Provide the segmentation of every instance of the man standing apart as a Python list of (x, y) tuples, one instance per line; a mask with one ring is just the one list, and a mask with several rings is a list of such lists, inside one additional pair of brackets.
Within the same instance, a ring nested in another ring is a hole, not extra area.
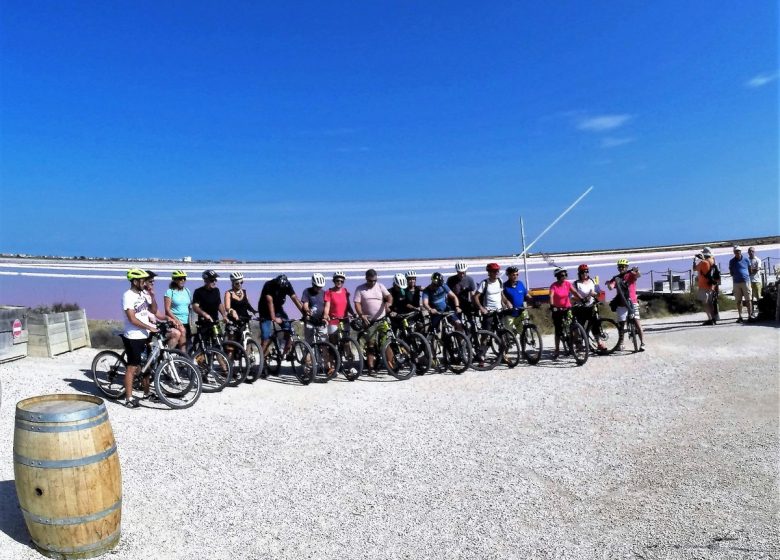
[(757, 303), (762, 297), (762, 283), (761, 274), (762, 264), (760, 259), (756, 256), (754, 247), (750, 247), (748, 250), (750, 269), (749, 267), (752, 299), (754, 303), (754, 310)]
[[(365, 274), (366, 283), (359, 285), (356, 289), (354, 297), (355, 310), (367, 329), (366, 337), (368, 349), (376, 350), (377, 340), (377, 332), (380, 325), (378, 320), (383, 318), (389, 311), (392, 305), (392, 296), (384, 285), (377, 282), (377, 272), (373, 269), (368, 269)], [(370, 372), (375, 370), (375, 356), (377, 352), (367, 352), (367, 366)]]
[(741, 247), (737, 245), (733, 249), (734, 256), (729, 262), (729, 269), (733, 282), (733, 294), (736, 301), (738, 316), (737, 323), (743, 323), (742, 312), (743, 300), (747, 310), (748, 316), (748, 320), (751, 320), (752, 314), (752, 301), (750, 281), (750, 263), (748, 257), (742, 255)]
[(716, 324), (716, 318), (714, 313), (713, 300), (715, 293), (718, 289), (717, 284), (713, 284), (710, 273), (715, 263), (710, 247), (704, 247), (701, 253), (696, 255), (694, 262), (694, 268), (697, 273), (697, 299), (701, 302), (707, 316), (707, 320), (702, 324), (705, 326)]

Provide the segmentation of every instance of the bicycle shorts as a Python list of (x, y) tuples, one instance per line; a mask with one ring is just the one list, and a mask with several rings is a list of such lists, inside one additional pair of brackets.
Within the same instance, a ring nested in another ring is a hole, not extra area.
[[(619, 306), (616, 311), (617, 318), (618, 322), (625, 322), (628, 317), (628, 309), (625, 307)], [(631, 302), (632, 310), (634, 315), (634, 319), (639, 320), (640, 316), (639, 307), (637, 303)]]
[[(265, 319), (260, 322), (261, 332), (261, 340), (263, 341), (271, 339), (274, 334), (274, 321)], [(286, 314), (281, 313), (277, 313), (275, 317), (283, 319), (281, 329), (286, 332), (292, 332), (292, 326)]]
[(146, 349), (149, 339), (129, 339), (125, 337), (122, 337), (123, 343), (127, 358), (127, 366), (142, 366), (143, 364), (142, 355)]

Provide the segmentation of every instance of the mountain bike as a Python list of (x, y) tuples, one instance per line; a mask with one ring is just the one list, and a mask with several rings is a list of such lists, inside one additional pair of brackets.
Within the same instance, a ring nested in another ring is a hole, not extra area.
[(312, 333), (313, 341), (310, 345), (313, 351), (317, 367), (318, 379), (326, 382), (336, 376), (340, 370), (341, 364), (341, 359), (338, 348), (328, 340), (327, 329), (326, 323), (321, 319), (316, 319), (309, 317), (304, 320), (304, 329), (309, 329)]
[[(583, 326), (587, 334), (589, 345), (591, 352), (597, 353), (603, 355), (611, 354), (618, 348), (621, 338), (620, 328), (614, 320), (600, 317), (600, 310), (601, 302), (597, 302), (590, 308), (582, 308), (592, 310), (592, 314)], [(575, 316), (578, 306), (575, 306)]]
[(538, 328), (531, 320), (529, 312), (527, 308), (521, 308), (519, 316), (512, 318), (510, 325), (519, 338), (522, 355), (529, 365), (535, 365), (540, 361), (543, 349), (542, 338)]
[[(282, 326), (273, 321), (273, 332), (265, 352), (265, 364), (260, 376), (265, 379), (268, 375), (279, 375), (283, 361), (289, 361), (295, 376), (301, 384), (308, 385), (316, 377), (318, 368), (314, 352), (310, 345), (302, 340), (290, 323), (286, 321)], [(290, 352), (286, 354), (282, 351), (286, 345), (285, 337), (290, 336)]]
[(437, 312), (441, 319), (437, 327), (433, 327), (432, 315), (427, 316), (423, 328), (431, 348), (433, 367), (437, 372), (442, 372), (448, 369), (455, 374), (461, 374), (469, 368), (472, 362), (473, 352), (471, 344), (467, 336), (462, 332), (456, 330), (449, 318), (454, 315), (455, 311)]
[(620, 331), (620, 345), (622, 345), (624, 339), (624, 335), (627, 333), (633, 347), (633, 352), (639, 352), (641, 347), (640, 337), (635, 322), (635, 315), (633, 309), (633, 303), (628, 309), (627, 318)]
[(563, 308), (551, 307), (551, 311), (565, 311), (560, 340), (563, 346), (563, 354), (572, 356), (579, 367), (587, 362), (589, 354), (589, 345), (587, 339), (587, 335), (583, 327), (579, 323), (574, 320), (571, 308)]
[[(344, 318), (339, 320), (338, 328), (336, 332), (335, 342), (339, 355), (339, 371), (348, 381), (355, 381), (362, 374), (364, 362), (363, 358), (362, 351), (357, 341), (350, 336), (350, 332), (348, 319)], [(356, 328), (356, 333), (360, 330)]]
[[(358, 342), (365, 350), (366, 356), (373, 353), (375, 365), (377, 358), (380, 358), (385, 369), (394, 377), (399, 380), (407, 380), (415, 373), (416, 367), (412, 352), (408, 344), (399, 338), (393, 331), (390, 324), (390, 319), (387, 315), (372, 322), (367, 328), (361, 319), (352, 322), (353, 328), (360, 328), (358, 336)], [(370, 329), (376, 324), (377, 329)]]
[(261, 376), (265, 361), (261, 346), (252, 336), (250, 325), (250, 319), (246, 318), (235, 321), (227, 324), (226, 329), (227, 337), (231, 340), (239, 343), (243, 348), (247, 356), (248, 362), (248, 369), (245, 381), (250, 383), (255, 381)]
[(513, 330), (506, 328), (500, 318), (512, 314), (512, 310), (493, 310), (484, 315), (486, 319), (487, 330), (494, 333), (501, 342), (501, 348), (494, 348), (493, 352), (500, 352), (502, 361), (506, 364), (508, 368), (514, 368), (519, 364), (521, 357), (521, 346), (519, 338)]
[[(179, 351), (167, 348), (165, 337), (170, 326), (166, 321), (157, 324), (158, 332), (151, 334), (148, 348), (145, 352), (144, 363), (134, 377), (133, 384), (134, 390), (141, 390), (143, 376), (151, 376), (157, 399), (168, 407), (175, 409), (183, 409), (192, 406), (200, 397), (202, 390), (201, 373), (191, 359)], [(100, 351), (94, 358), (91, 367), (92, 378), (99, 390), (108, 398), (119, 399), (125, 396), (124, 378), (128, 362), (118, 353), (111, 350)]]
[(422, 334), (414, 330), (414, 326), (418, 319), (422, 319), (422, 313), (419, 309), (408, 313), (391, 315), (391, 323), (395, 328), (396, 335), (408, 345), (412, 352), (414, 362), (416, 367), (415, 371), (417, 375), (422, 375), (431, 370), (433, 363), (432, 351), (428, 339)]
[(249, 366), (250, 362), (247, 353), (244, 348), (240, 343), (226, 339), (223, 329), (223, 324), (218, 321), (207, 322), (201, 321), (198, 325), (197, 333), (193, 337), (192, 344), (193, 348), (201, 346), (205, 348), (214, 347), (221, 349), (228, 358), (231, 368), (231, 372), (230, 377), (227, 383), (228, 386), (235, 387), (244, 382), (249, 371)]
[(475, 314), (464, 314), (463, 318), (463, 322), (465, 329), (468, 334), (473, 350), (473, 358), (471, 364), (472, 368), (479, 371), (489, 371), (495, 368), (501, 360), (504, 349), (503, 344), (498, 335), (488, 330), (482, 328), (478, 320), (481, 315)]

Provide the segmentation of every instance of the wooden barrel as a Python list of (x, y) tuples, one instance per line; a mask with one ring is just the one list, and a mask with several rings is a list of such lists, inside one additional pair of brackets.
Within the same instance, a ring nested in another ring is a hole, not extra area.
[(34, 397), (17, 402), (14, 439), (14, 470), (17, 494), (23, 515), (34, 544), (40, 553), (53, 558), (70, 559), (95, 557), (113, 548), (119, 542), (121, 514), (121, 476), (116, 444), (103, 400), (97, 397), (84, 395), (59, 394)]

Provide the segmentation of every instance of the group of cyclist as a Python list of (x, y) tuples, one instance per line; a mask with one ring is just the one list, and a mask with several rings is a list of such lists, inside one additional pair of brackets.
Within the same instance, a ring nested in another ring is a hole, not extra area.
[[(312, 342), (316, 336), (327, 337), (334, 343), (340, 325), (348, 329), (348, 320), (356, 316), (367, 333), (368, 344), (376, 343), (376, 327), (387, 314), (395, 326), (399, 315), (423, 310), (429, 314), (432, 328), (436, 329), (445, 315), (456, 330), (463, 331), (463, 316), (482, 317), (482, 328), (487, 328), (488, 315), (493, 311), (503, 311), (506, 327), (518, 328), (518, 322), (528, 303), (533, 302), (516, 266), (507, 266), (505, 282), (500, 279), (501, 266), (496, 262), (486, 265), (487, 277), (478, 284), (468, 273), (468, 264), (459, 260), (455, 265), (455, 273), (445, 280), (441, 272), (433, 272), (426, 288), (418, 285), (416, 271), (395, 274), (390, 290), (379, 282), (375, 269), (366, 270), (364, 283), (357, 287), (353, 297), (345, 286), (346, 274), (340, 270), (333, 274), (331, 287), (326, 289), (326, 278), (320, 273), (313, 273), (310, 287), (305, 288), (300, 299), (286, 275), (282, 274), (264, 283), (256, 309), (252, 304), (244, 287), (244, 275), (234, 271), (230, 275), (231, 288), (222, 295), (217, 285), (219, 274), (212, 269), (202, 272), (203, 285), (191, 292), (186, 286), (187, 274), (182, 270), (175, 270), (164, 296), (164, 311), (158, 309), (154, 287), (156, 273), (133, 268), (126, 273), (131, 287), (123, 294), (122, 303), (125, 316), (124, 342), (128, 363), (125, 385), (132, 387), (133, 377), (142, 363), (142, 354), (150, 332), (157, 332), (156, 321), (165, 320), (170, 322), (167, 336), (169, 347), (185, 351), (190, 338), (190, 312), (194, 313), (199, 329), (222, 319), (228, 323), (246, 321), (257, 315), (260, 321), (262, 348), (265, 353), (276, 330), (283, 331), (285, 355), (291, 350), (291, 322), (284, 307), (288, 297), (304, 318), (306, 342)], [(577, 280), (569, 283), (566, 269), (556, 267), (554, 274), (556, 280), (549, 288), (550, 307), (555, 330), (554, 360), (559, 359), (563, 320), (570, 311), (579, 323), (597, 329), (598, 323), (591, 320), (599, 294), (599, 287), (590, 277), (588, 264), (581, 264), (577, 270)], [(629, 319), (634, 322), (644, 351), (644, 343), (636, 292), (636, 282), (640, 275), (638, 268), (630, 268), (626, 258), (617, 262), (618, 273), (606, 282), (607, 287), (617, 290), (615, 309), (621, 329)], [(373, 352), (367, 356), (369, 372), (375, 368)], [(144, 384), (144, 394), (149, 395), (149, 386)]]

